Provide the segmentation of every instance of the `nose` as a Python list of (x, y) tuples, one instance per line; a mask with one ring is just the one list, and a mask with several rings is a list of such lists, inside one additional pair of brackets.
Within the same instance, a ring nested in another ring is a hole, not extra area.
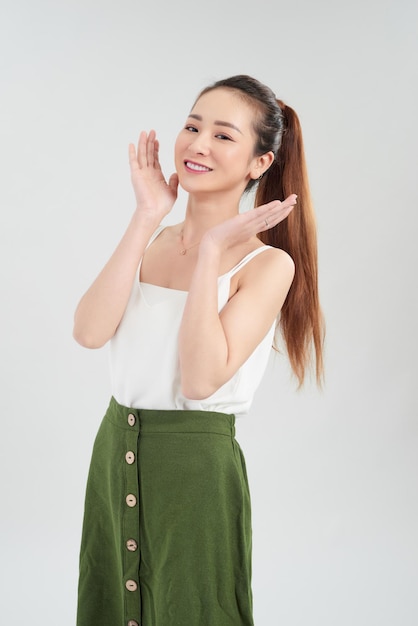
[(210, 150), (210, 144), (209, 139), (205, 133), (200, 132), (193, 135), (193, 140), (190, 144), (190, 148), (193, 153), (205, 156), (209, 154)]

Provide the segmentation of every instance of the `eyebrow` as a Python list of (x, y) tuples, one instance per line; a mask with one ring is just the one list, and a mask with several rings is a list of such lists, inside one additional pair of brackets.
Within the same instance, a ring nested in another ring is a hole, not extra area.
[[(215, 125), (224, 126), (231, 128), (237, 131), (241, 134), (243, 134), (242, 133), (238, 127), (233, 124), (229, 122), (217, 120), (215, 120), (214, 123)], [(188, 118), (192, 118), (195, 119), (199, 121), (202, 121), (202, 116), (195, 114), (189, 114)]]

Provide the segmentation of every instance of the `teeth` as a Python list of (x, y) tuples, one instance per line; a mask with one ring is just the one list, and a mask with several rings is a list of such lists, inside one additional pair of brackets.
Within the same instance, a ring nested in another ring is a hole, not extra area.
[(190, 169), (197, 171), (210, 171), (210, 168), (209, 168), (189, 162), (186, 162), (186, 166)]

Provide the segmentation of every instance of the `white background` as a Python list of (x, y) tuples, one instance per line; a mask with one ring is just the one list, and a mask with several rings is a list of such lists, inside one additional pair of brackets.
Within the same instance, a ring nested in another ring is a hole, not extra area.
[[(0, 21), (1, 107), (0, 171), (1, 375), (3, 403), (1, 441), (1, 624), (74, 626), (78, 557), (85, 484), (93, 439), (109, 399), (107, 350), (86, 351), (72, 341), (72, 317), (77, 301), (102, 266), (124, 230), (134, 205), (127, 163), (127, 144), (144, 128), (156, 127), (161, 139), (164, 171), (173, 172), (172, 144), (198, 91), (209, 82), (237, 73), (250, 73), (265, 82), (300, 113), (319, 228), (321, 297), (327, 321), (326, 384), (322, 393), (311, 383), (297, 393), (284, 356), (272, 361), (249, 416), (238, 423), (238, 438), (246, 454), (253, 499), (255, 619), (258, 626), (415, 626), (418, 622), (418, 567), (417, 286), (417, 45), (418, 8), (413, 0), (333, 0), (172, 2), (60, 0), (2, 0)], [(170, 220), (179, 221), (185, 204), (182, 195)]]

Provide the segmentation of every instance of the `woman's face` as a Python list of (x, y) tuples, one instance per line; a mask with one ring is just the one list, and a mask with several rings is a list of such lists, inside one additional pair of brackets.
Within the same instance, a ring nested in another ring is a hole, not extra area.
[(198, 99), (177, 138), (175, 146), (175, 163), (181, 186), (190, 193), (225, 192), (235, 190), (242, 194), (250, 178), (257, 178), (262, 172), (260, 168), (260, 157), (254, 157), (255, 136), (253, 128), (254, 110), (234, 92), (228, 89), (218, 88), (205, 94)]

